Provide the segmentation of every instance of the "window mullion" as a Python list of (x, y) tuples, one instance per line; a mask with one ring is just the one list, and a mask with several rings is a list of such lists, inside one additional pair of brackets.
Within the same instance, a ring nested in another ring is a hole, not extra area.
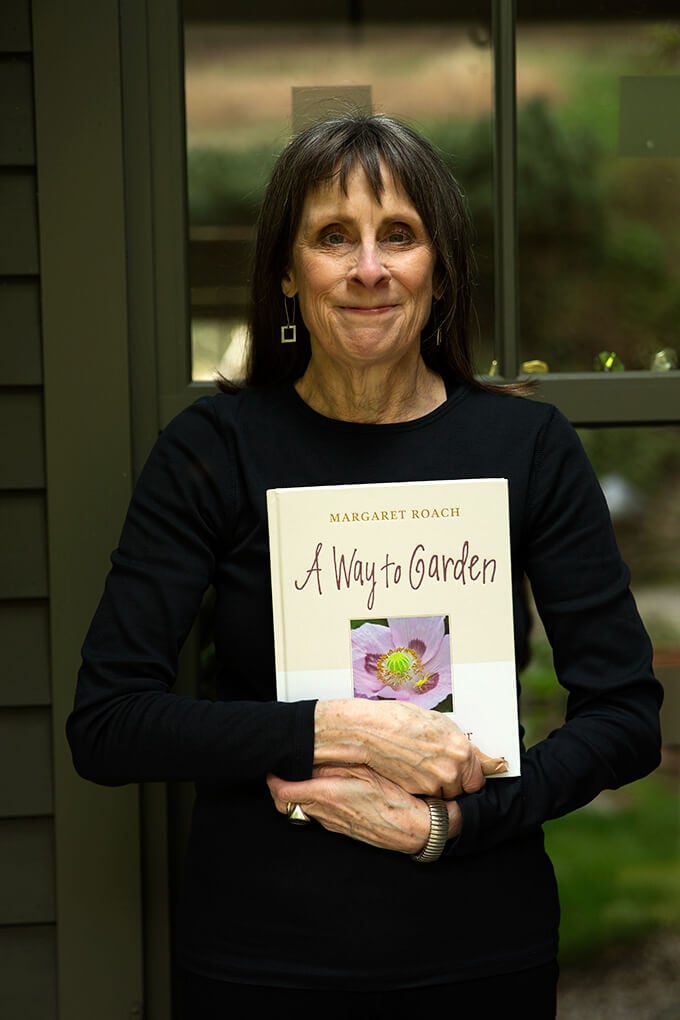
[(492, 0), (492, 17), (494, 60), (494, 183), (496, 239), (494, 248), (495, 278), (495, 345), (499, 374), (507, 379), (516, 377), (519, 370), (519, 291), (517, 210), (516, 65), (516, 42), (515, 38), (516, 0)]

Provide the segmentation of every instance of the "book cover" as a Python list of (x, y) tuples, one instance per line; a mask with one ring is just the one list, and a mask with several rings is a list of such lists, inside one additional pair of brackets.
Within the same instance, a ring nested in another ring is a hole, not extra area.
[(277, 697), (286, 701), (356, 697), (404, 700), (450, 715), (475, 745), (491, 756), (504, 756), (509, 764), (505, 778), (520, 775), (507, 479), (472, 479), (271, 489), (267, 491), (276, 667)]

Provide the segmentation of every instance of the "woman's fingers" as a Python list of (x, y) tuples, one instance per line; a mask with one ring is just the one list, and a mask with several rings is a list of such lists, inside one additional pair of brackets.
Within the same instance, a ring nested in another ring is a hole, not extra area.
[(507, 760), (503, 757), (493, 757), (486, 754), (473, 744), (474, 751), (480, 763), (484, 776), (488, 776), (501, 774), (507, 771), (508, 767)]
[(370, 768), (360, 765), (327, 764), (314, 769), (314, 778), (300, 782), (288, 782), (271, 775), (267, 781), (277, 808), (281, 813), (287, 813), (288, 803), (299, 803), (305, 812), (328, 830), (375, 846), (407, 853), (417, 852), (423, 845), (429, 832), (429, 810), (423, 800), (409, 794), (401, 788), (373, 772)]
[(300, 805), (306, 814), (310, 813), (314, 805), (315, 784), (313, 780), (294, 782), (288, 781), (269, 773), (267, 777), (267, 784), (277, 810), (283, 814), (288, 814), (288, 805), (292, 803)]

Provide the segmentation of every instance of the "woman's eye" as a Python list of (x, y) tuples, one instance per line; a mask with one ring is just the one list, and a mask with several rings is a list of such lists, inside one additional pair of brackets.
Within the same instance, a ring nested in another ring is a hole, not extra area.
[(388, 243), (397, 244), (403, 244), (409, 240), (409, 236), (405, 230), (398, 229), (388, 232), (386, 239)]
[(343, 234), (336, 231), (334, 231), (325, 235), (323, 239), (325, 243), (331, 246), (335, 246), (342, 245), (347, 240)]

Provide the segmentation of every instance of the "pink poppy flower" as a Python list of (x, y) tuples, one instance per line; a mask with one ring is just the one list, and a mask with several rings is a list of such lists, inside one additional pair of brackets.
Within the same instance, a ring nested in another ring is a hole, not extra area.
[(449, 641), (445, 629), (445, 618), (441, 616), (387, 619), (387, 625), (365, 622), (351, 632), (353, 679), (355, 696), (374, 700), (381, 699), (405, 700), (426, 708), (436, 708), (452, 694), (451, 667)]

